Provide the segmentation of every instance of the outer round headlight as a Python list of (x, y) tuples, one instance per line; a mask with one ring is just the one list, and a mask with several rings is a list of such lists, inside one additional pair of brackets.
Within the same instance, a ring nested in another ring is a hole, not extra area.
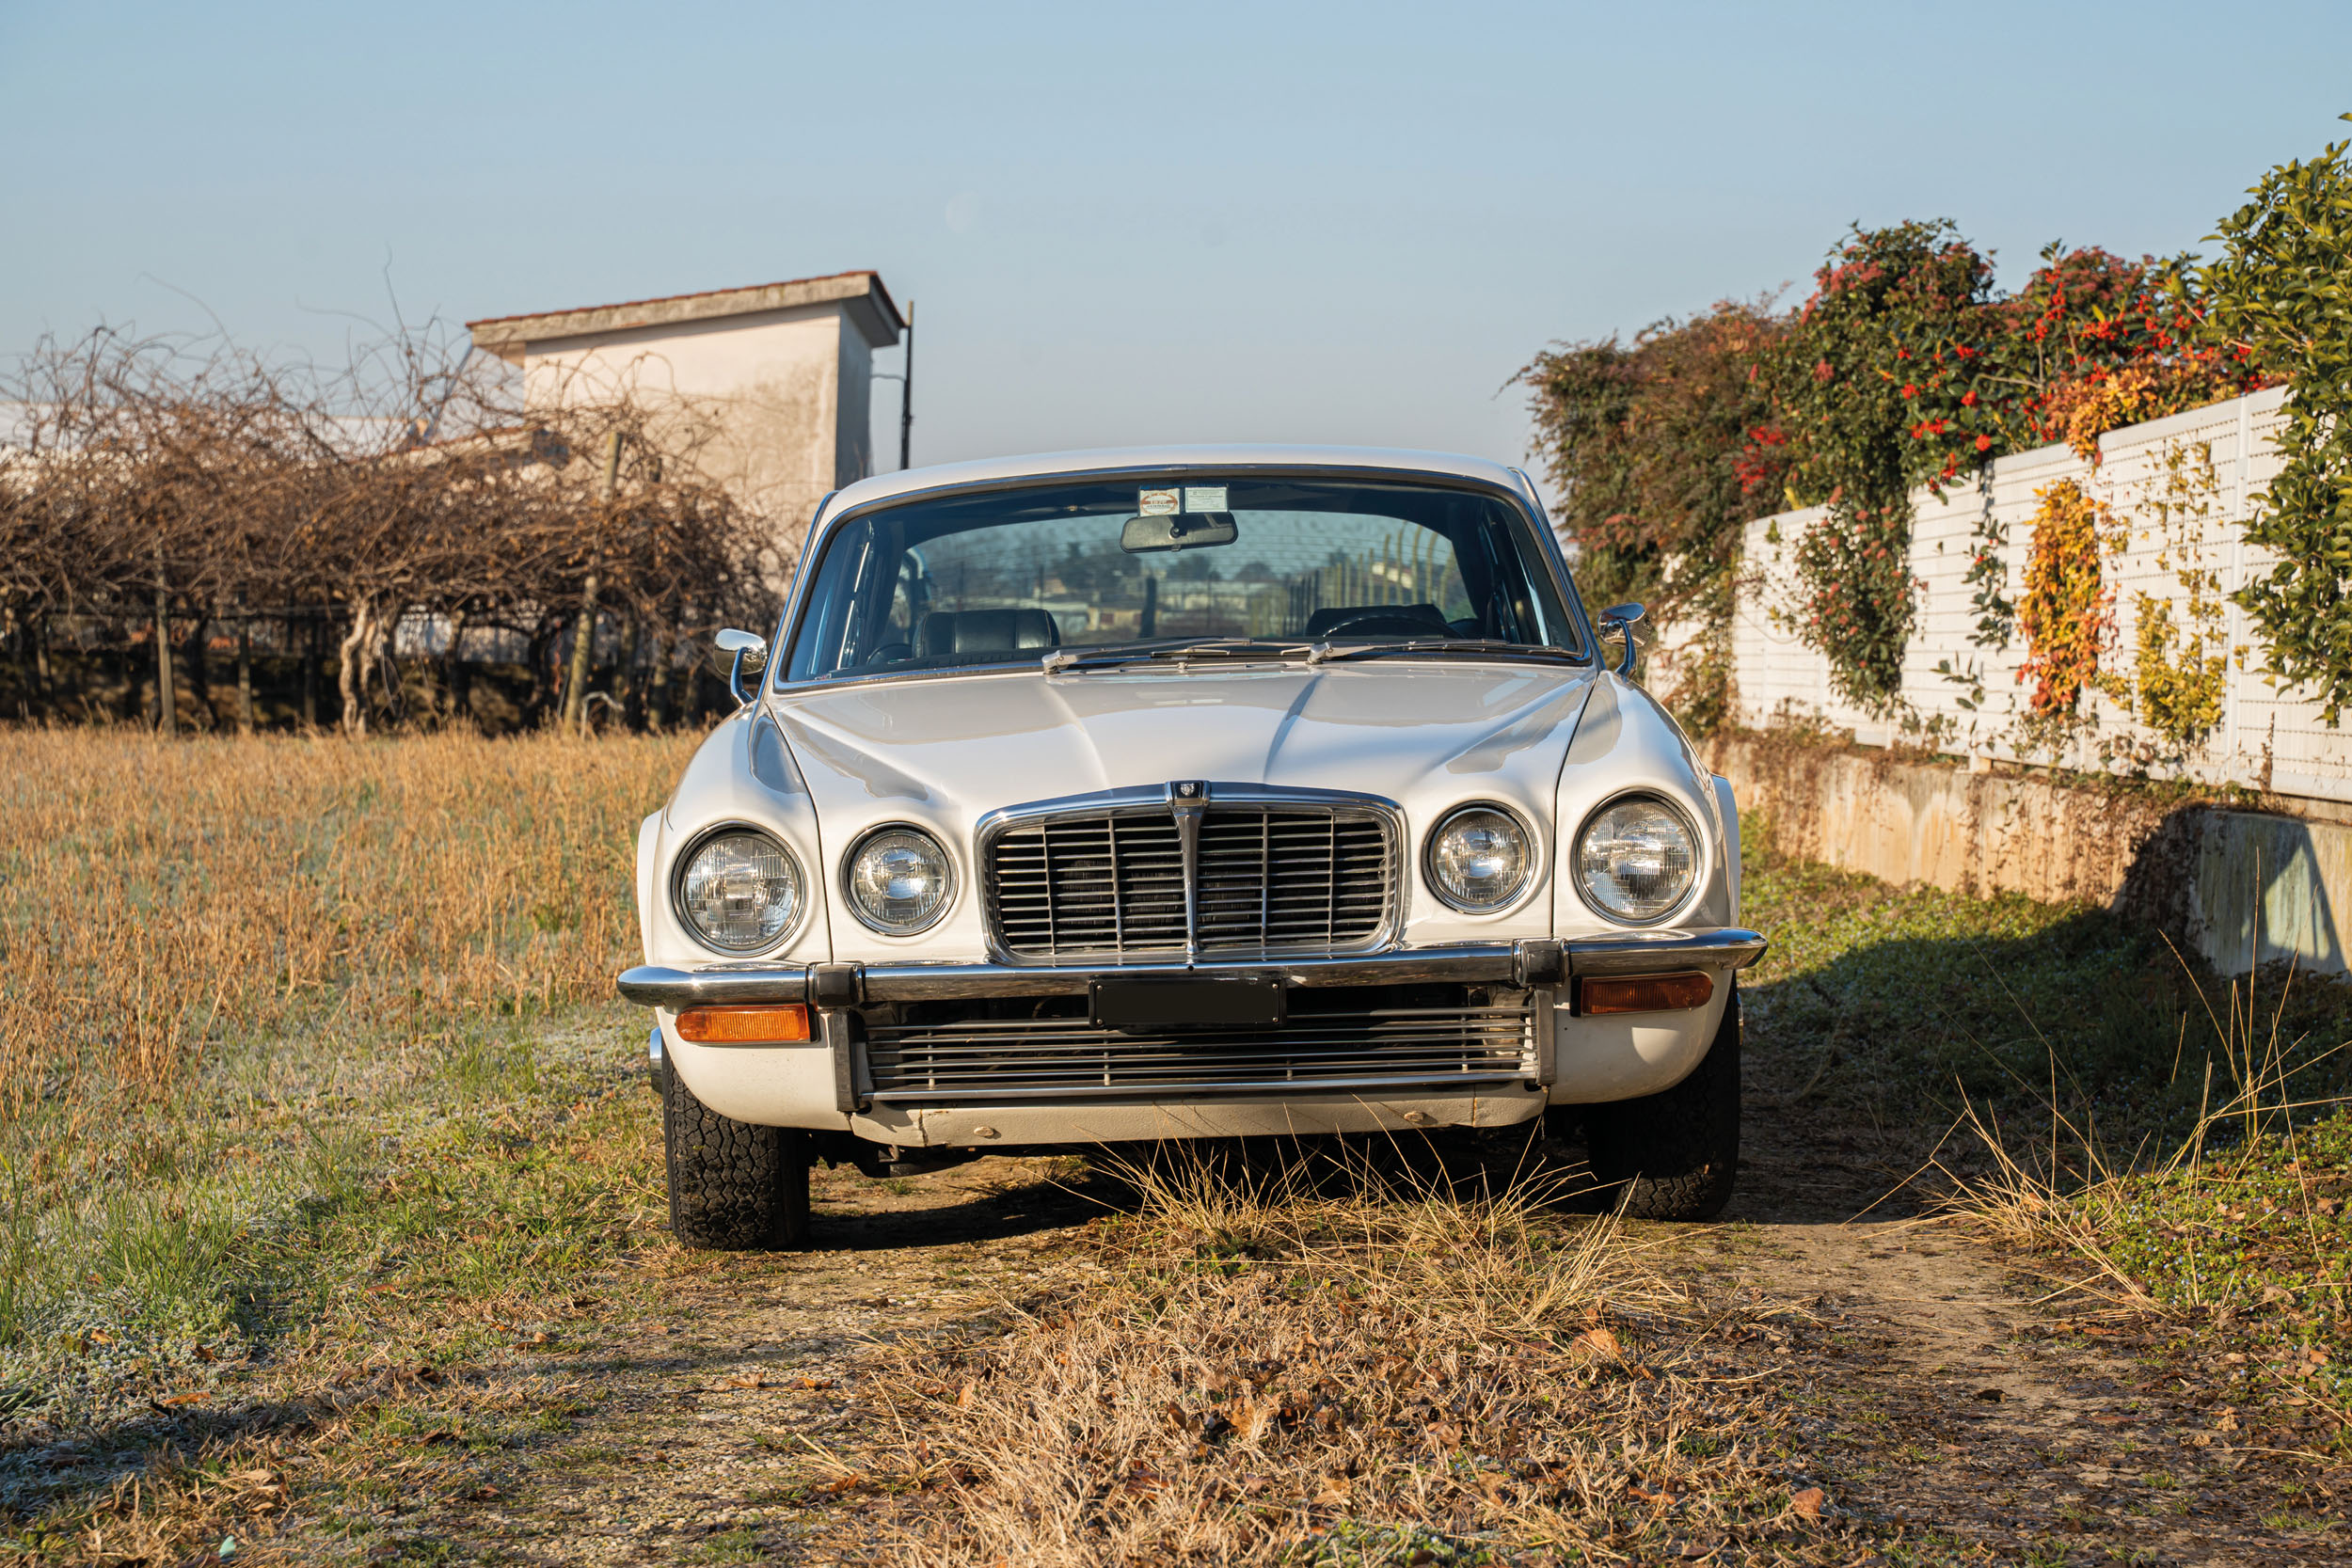
[(1497, 807), (1476, 805), (1462, 808), (1442, 820), (1428, 840), (1425, 857), (1427, 876), (1440, 898), (1454, 909), (1470, 913), (1488, 913), (1509, 905), (1526, 888), (1534, 860), (1529, 833), (1512, 815)]
[(845, 867), (845, 888), (851, 910), (868, 927), (889, 935), (910, 935), (930, 927), (946, 912), (953, 891), (953, 867), (946, 850), (929, 834), (910, 827), (885, 827), (870, 832), (853, 847)]
[(1696, 857), (1693, 836), (1682, 815), (1660, 799), (1637, 796), (1615, 800), (1591, 816), (1579, 834), (1575, 848), (1578, 882), (1585, 899), (1597, 912), (1628, 923), (1645, 923), (1663, 917), (1680, 905), (1692, 884)]
[(768, 834), (746, 827), (715, 832), (693, 850), (675, 880), (675, 904), (679, 917), (699, 941), (724, 953), (752, 952), (771, 944), (793, 926), (803, 904), (803, 884), (801, 869), (787, 848)]

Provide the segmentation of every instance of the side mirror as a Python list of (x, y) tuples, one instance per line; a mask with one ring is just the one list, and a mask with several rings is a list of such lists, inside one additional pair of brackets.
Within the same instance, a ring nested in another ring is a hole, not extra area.
[(1121, 549), (1131, 554), (1180, 551), (1186, 548), (1229, 545), (1238, 540), (1238, 526), (1230, 513), (1149, 515), (1133, 516), (1124, 523), (1120, 540)]
[(1635, 674), (1639, 653), (1631, 627), (1645, 617), (1645, 607), (1640, 603), (1626, 603), (1609, 608), (1601, 612), (1599, 618), (1601, 635), (1606, 636), (1613, 631), (1624, 639), (1624, 650), (1615, 673), (1629, 678)]
[(742, 684), (741, 677), (747, 660), (755, 669), (764, 667), (768, 655), (768, 645), (765, 639), (748, 631), (733, 628), (720, 630), (714, 637), (714, 644), (723, 651), (732, 653), (734, 657), (729, 674), (729, 686), (739, 704), (748, 704), (751, 700)]

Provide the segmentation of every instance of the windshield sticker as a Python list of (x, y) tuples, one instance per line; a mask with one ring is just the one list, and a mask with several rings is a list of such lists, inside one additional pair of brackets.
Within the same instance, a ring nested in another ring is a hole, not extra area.
[(1184, 510), (1188, 513), (1222, 513), (1227, 511), (1227, 485), (1212, 486), (1186, 486), (1184, 492)]
[(1139, 490), (1138, 515), (1176, 515), (1181, 511), (1179, 490), (1175, 488), (1147, 488)]

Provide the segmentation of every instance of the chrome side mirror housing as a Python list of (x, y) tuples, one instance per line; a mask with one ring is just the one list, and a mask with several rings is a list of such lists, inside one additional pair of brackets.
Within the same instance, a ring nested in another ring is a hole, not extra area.
[(764, 668), (768, 657), (768, 644), (765, 639), (754, 633), (735, 628), (725, 628), (715, 634), (714, 642), (718, 648), (734, 656), (728, 678), (730, 689), (739, 705), (752, 702), (741, 679), (747, 661), (755, 670)]
[(1608, 608), (1599, 614), (1600, 633), (1604, 638), (1613, 633), (1623, 638), (1624, 649), (1616, 668), (1617, 674), (1633, 679), (1637, 671), (1639, 652), (1632, 630), (1633, 626), (1645, 618), (1646, 607), (1640, 603), (1630, 602)]

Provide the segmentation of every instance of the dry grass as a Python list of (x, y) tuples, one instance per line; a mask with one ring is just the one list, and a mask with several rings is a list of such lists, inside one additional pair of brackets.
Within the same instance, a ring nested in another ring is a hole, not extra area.
[(611, 999), (611, 977), (636, 947), (629, 868), (636, 822), (665, 797), (694, 739), (204, 739), (173, 743), (126, 732), (0, 731), (0, 1550), (67, 1562), (172, 1561), (233, 1533), (250, 1553), (294, 1508), (367, 1539), (391, 1497), (482, 1484), (449, 1432), (505, 1442), (564, 1403), (530, 1367), (534, 1340), (654, 1291), (669, 1255), (658, 1227), (659, 1141), (645, 1105), (635, 1013)]
[(636, 819), (664, 798), (691, 746), (690, 738), (488, 740), (451, 734), (365, 744), (322, 739), (164, 741), (139, 733), (32, 729), (0, 732), (0, 1113), (21, 1114), (30, 1101), (158, 1095), (180, 1084), (208, 1046), (222, 1039), (360, 1023), (393, 1044), (459, 1012), (530, 1011), (610, 995), (611, 977), (634, 945), (630, 868)]
[(1542, 1180), (1491, 1192), (1352, 1169), (1311, 1184), (1298, 1166), (1257, 1182), (1193, 1167), (1131, 1173), (1142, 1198), (1136, 1214), (1091, 1227), (1094, 1252), (1036, 1297), (1006, 1304), (987, 1337), (877, 1351), (866, 1382), (900, 1439), (836, 1467), (834, 1489), (888, 1498), (839, 1547), (852, 1557), (900, 1563), (1100, 1564), (1176, 1561), (1447, 1562), (1647, 1552), (1802, 1533), (1768, 1462), (1785, 1423), (1682, 1359), (1687, 1302), (1613, 1221), (1557, 1214)]
[(2298, 981), (2288, 972), (2265, 1002), (2259, 976), (2228, 982), (2181, 1024), (2173, 1072), (2197, 1061), (2197, 1114), (2185, 1138), (2120, 1151), (2110, 1147), (2092, 1113), (2061, 1102), (2057, 1063), (2023, 1137), (1985, 1105), (1967, 1103), (1961, 1127), (1981, 1156), (1965, 1171), (1936, 1164), (1950, 1185), (1941, 1206), (1958, 1222), (2023, 1256), (2052, 1286), (2042, 1300), (2080, 1319), (2103, 1316), (2102, 1334), (2134, 1332), (2156, 1347), (2190, 1348), (2203, 1366), (2252, 1364), (2242, 1398), (2287, 1404), (2274, 1414), (2310, 1430), (2312, 1417), (2332, 1447), (2352, 1436), (2352, 1271), (2344, 1258), (2352, 1234), (2352, 1122), (2344, 1095), (2298, 1093), (2298, 1085), (2328, 1069), (2349, 1042), (2289, 1028), (2290, 1004)]

